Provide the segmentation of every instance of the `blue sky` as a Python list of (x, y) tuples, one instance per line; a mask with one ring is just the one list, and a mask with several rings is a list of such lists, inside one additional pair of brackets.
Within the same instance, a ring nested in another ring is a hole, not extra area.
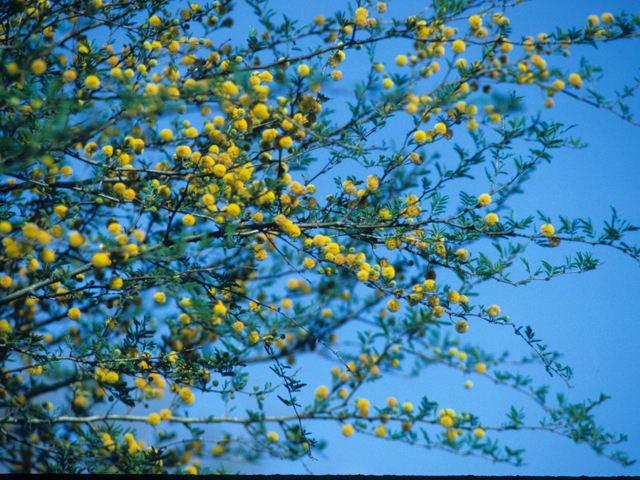
[[(530, 325), (551, 349), (565, 354), (561, 362), (574, 368), (571, 390), (557, 377), (550, 378), (540, 366), (520, 369), (541, 384), (549, 384), (552, 392), (563, 392), (572, 402), (598, 398), (602, 391), (613, 398), (596, 409), (596, 421), (608, 431), (629, 434), (629, 440), (617, 447), (636, 459), (640, 454), (640, 415), (635, 407), (640, 386), (640, 369), (632, 342), (640, 336), (635, 289), (640, 283), (640, 269), (637, 261), (610, 248), (598, 247), (594, 255), (604, 263), (593, 272), (561, 276), (549, 282), (535, 282), (518, 288), (494, 283), (477, 289), (485, 304), (498, 303), (517, 325)], [(552, 163), (542, 165), (525, 185), (525, 194), (511, 199), (509, 205), (522, 217), (540, 210), (557, 222), (558, 214), (591, 219), (599, 227), (612, 215), (608, 205), (614, 205), (623, 218), (639, 225), (640, 164), (636, 147), (640, 127), (628, 124), (607, 111), (599, 110), (563, 95), (557, 95), (555, 108), (542, 112), (545, 119), (553, 119), (566, 125), (578, 124), (572, 134), (590, 144), (586, 150), (556, 149)], [(259, 465), (238, 467), (248, 473), (311, 473), (545, 475), (640, 475), (639, 465), (624, 468), (598, 455), (586, 446), (547, 432), (512, 432), (499, 434), (500, 444), (525, 449), (525, 466), (518, 468), (469, 457), (462, 457), (356, 434), (348, 439), (342, 436), (338, 425), (330, 422), (307, 423), (314, 436), (328, 440), (328, 447), (313, 460), (293, 463), (264, 458)], [(468, 390), (462, 386), (467, 377), (445, 367), (431, 367), (416, 378), (386, 377), (361, 393), (374, 404), (381, 405), (389, 395), (416, 403), (422, 394), (456, 410), (471, 410), (488, 424), (498, 424), (507, 420), (505, 414), (511, 405), (526, 409), (528, 424), (535, 424), (542, 412), (530, 399), (471, 374), (474, 387)], [(634, 12), (638, 5), (635, 1), (606, 1), (565, 2), (533, 0), (508, 11), (515, 38), (553, 31), (556, 26), (581, 28), (590, 14)], [(583, 54), (592, 64), (602, 66), (605, 74), (597, 89), (610, 99), (614, 91), (632, 83), (638, 72), (635, 42), (624, 40), (595, 49), (587, 46), (571, 48), (571, 58), (547, 60), (567, 72), (576, 71)], [(531, 353), (529, 348), (509, 330), (492, 325), (476, 325), (463, 340), (499, 354), (508, 349), (516, 360)], [(299, 356), (296, 366), (309, 387), (300, 397), (303, 405), (311, 401), (316, 385), (331, 383), (329, 369), (336, 363), (310, 356)], [(329, 15), (338, 8), (347, 11), (344, 1), (305, 2), (292, 9), (286, 2), (274, 1), (271, 8), (307, 23), (317, 14)], [(350, 53), (341, 68), (345, 75), (335, 99), (350, 99), (350, 84), (367, 66)], [(564, 243), (554, 251), (530, 245), (524, 257), (532, 263), (540, 259), (562, 263), (564, 256), (578, 249)], [(514, 92), (525, 97), (525, 113), (533, 115), (541, 109), (544, 98), (536, 87), (519, 87)], [(401, 17), (419, 12), (426, 2), (389, 2), (387, 17)], [(394, 57), (410, 49), (409, 41), (386, 44), (377, 50), (391, 72)], [(249, 25), (261, 31), (249, 15), (242, 17), (240, 8), (234, 18), (239, 36)], [(465, 190), (483, 192), (482, 174)], [(390, 124), (386, 138), (404, 134), (400, 127)], [(347, 166), (335, 173), (346, 177), (351, 167)], [(631, 244), (637, 242), (638, 235), (628, 237)], [(267, 379), (269, 372), (252, 374)], [(638, 101), (628, 103), (638, 111)], [(448, 154), (444, 146), (439, 153)]]

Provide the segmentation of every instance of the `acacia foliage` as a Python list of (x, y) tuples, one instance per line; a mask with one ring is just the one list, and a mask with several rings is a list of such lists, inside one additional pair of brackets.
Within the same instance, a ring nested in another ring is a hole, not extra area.
[[(599, 231), (587, 219), (563, 217), (555, 222), (540, 212), (517, 218), (508, 202), (556, 147), (582, 147), (560, 124), (522, 115), (520, 92), (543, 91), (547, 108), (559, 94), (606, 109), (625, 121), (634, 122), (626, 102), (634, 86), (608, 101), (593, 88), (599, 70), (585, 61), (576, 73), (563, 68), (564, 53), (584, 45), (637, 37), (638, 18), (625, 14), (590, 17), (583, 28), (513, 39), (508, 12), (520, 2), (467, 0), (439, 1), (403, 20), (393, 17), (393, 4), (364, 2), (302, 25), (272, 10), (267, 1), (247, 0), (261, 30), (250, 28), (248, 38), (229, 38), (238, 2), (224, 1), (200, 6), (157, 0), (123, 2), (14, 0), (0, 6), (0, 171), (5, 179), (0, 187), (0, 261), (1, 461), (9, 471), (154, 473), (207, 471), (233, 459), (257, 460), (266, 454), (289, 459), (304, 458), (325, 445), (308, 432), (312, 421), (331, 421), (346, 435), (368, 434), (520, 465), (522, 449), (498, 446), (501, 431), (531, 428), (516, 407), (507, 413), (508, 423), (490, 426), (475, 414), (443, 408), (425, 396), (410, 403), (373, 405), (362, 395), (384, 376), (419, 372), (434, 362), (492, 378), (535, 399), (546, 415), (536, 427), (569, 437), (625, 465), (632, 461), (609, 447), (626, 439), (598, 428), (591, 409), (606, 399), (572, 404), (561, 395), (551, 405), (547, 386), (535, 386), (502, 356), (459, 341), (481, 321), (512, 329), (533, 351), (519, 364), (534, 363), (568, 382), (572, 374), (532, 331), (500, 311), (499, 300), (476, 297), (476, 286), (490, 281), (517, 285), (596, 268), (599, 263), (587, 249), (567, 256), (565, 264), (532, 266), (521, 255), (529, 243), (548, 248), (607, 245), (639, 260), (639, 250), (622, 239), (634, 226), (616, 215)], [(298, 397), (308, 381), (291, 368), (302, 353), (331, 359), (333, 384), (317, 387), (313, 403), (303, 406)], [(412, 52), (382, 66), (375, 52), (397, 42)], [(342, 78), (341, 66), (352, 60), (365, 65), (358, 79)], [(480, 176), (482, 192), (461, 192), (456, 181)], [(210, 417), (189, 417), (189, 407), (198, 401), (213, 405)], [(331, 96), (332, 89), (345, 85), (355, 93), (345, 106)], [(251, 375), (260, 364), (270, 365), (271, 379), (258, 384)], [(274, 416), (265, 406), (269, 396), (285, 404), (288, 413)], [(390, 143), (383, 135), (399, 117), (405, 128)], [(141, 441), (145, 423), (154, 426), (152, 441)], [(340, 334), (354, 324), (363, 326), (355, 336)], [(243, 397), (252, 407), (233, 410)]]

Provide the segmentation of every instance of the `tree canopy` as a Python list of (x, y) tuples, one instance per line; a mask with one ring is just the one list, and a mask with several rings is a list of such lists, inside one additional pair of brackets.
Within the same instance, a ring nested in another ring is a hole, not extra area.
[[(622, 253), (632, 267), (640, 260), (640, 248), (628, 242), (638, 228), (614, 209), (611, 219), (599, 225), (578, 216), (553, 217), (532, 205), (528, 212), (516, 212), (511, 205), (559, 148), (586, 148), (571, 128), (547, 118), (558, 97), (593, 106), (595, 114), (636, 125), (629, 103), (640, 83), (631, 83), (610, 98), (597, 91), (601, 70), (583, 57), (578, 70), (565, 67), (569, 53), (637, 37), (640, 17), (617, 11), (589, 16), (580, 27), (522, 37), (513, 35), (509, 14), (527, 2), (500, 0), (433, 0), (430, 4), (358, 1), (322, 16), (311, 1), (307, 21), (298, 21), (266, 0), (218, 1), (201, 5), (171, 0), (11, 0), (0, 5), (0, 364), (0, 462), (4, 471), (67, 473), (227, 473), (230, 461), (258, 462), (267, 456), (291, 460), (315, 458), (327, 443), (313, 434), (315, 422), (327, 422), (355, 443), (363, 435), (517, 465), (526, 460), (522, 449), (500, 439), (504, 431), (542, 430), (554, 433), (625, 466), (635, 462), (616, 446), (627, 438), (600, 426), (595, 415), (606, 396), (574, 403), (519, 371), (532, 366), (569, 385), (573, 370), (512, 311), (505, 311), (484, 286), (498, 284), (521, 286), (599, 267), (594, 248)], [(482, 404), (454, 411), (449, 394), (416, 385), (414, 399), (389, 397), (383, 404), (367, 398), (372, 387), (386, 380), (416, 382), (421, 372), (436, 365), (467, 373), (466, 389), (482, 376), (537, 403), (543, 418), (533, 422), (514, 406), (500, 425), (483, 420)], [(517, 361), (505, 353), (485, 350), (473, 334), (480, 324), (511, 331), (530, 353)], [(331, 366), (324, 382), (308, 375), (301, 362)], [(526, 249), (541, 248), (546, 260), (527, 261)], [(197, 404), (207, 405), (208, 415), (192, 415)]]

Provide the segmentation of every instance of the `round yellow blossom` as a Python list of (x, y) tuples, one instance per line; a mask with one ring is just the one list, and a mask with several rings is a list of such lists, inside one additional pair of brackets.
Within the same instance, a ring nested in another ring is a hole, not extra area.
[(400, 303), (396, 299), (392, 299), (388, 301), (387, 306), (388, 310), (392, 312), (396, 312), (398, 311), (400, 307)]
[(168, 141), (172, 140), (173, 136), (173, 132), (169, 129), (163, 129), (160, 133), (160, 138), (164, 141)]
[(582, 87), (582, 81), (581, 77), (578, 74), (574, 73), (569, 76), (568, 81), (570, 84), (579, 89)]
[(239, 333), (243, 331), (245, 327), (244, 323), (241, 321), (236, 321), (233, 325), (233, 330), (237, 333)]
[(413, 137), (415, 142), (419, 144), (426, 142), (427, 138), (427, 136), (425, 132), (421, 130), (419, 130), (414, 133)]
[(462, 320), (461, 320), (456, 323), (455, 328), (458, 333), (465, 333), (468, 329), (468, 324), (466, 321)]
[(59, 205), (54, 208), (53, 212), (57, 217), (61, 219), (65, 219), (68, 211), (67, 207), (63, 205)]
[(310, 71), (310, 70), (308, 66), (304, 64), (300, 64), (302, 65), (299, 65), (297, 71), (300, 77), (305, 77), (309, 75)]
[(478, 198), (478, 203), (482, 206), (487, 206), (491, 203), (491, 199), (492, 200), (490, 195), (485, 193), (485, 194), (480, 195)]
[(34, 60), (31, 64), (31, 69), (33, 73), (37, 76), (41, 76), (45, 73), (47, 69), (47, 65), (45, 61), (41, 59), (36, 59), (38, 60)]
[(11, 232), (12, 230), (12, 226), (10, 222), (6, 221), (1, 221), (0, 224), (0, 233), (7, 234)]
[(397, 65), (401, 67), (407, 64), (407, 57), (403, 55), (398, 55), (400, 56), (397, 56), (395, 61)]
[(352, 425), (348, 424), (345, 424), (342, 428), (342, 433), (345, 437), (349, 437), (354, 433), (354, 429)]
[(188, 387), (184, 387), (180, 389), (179, 394), (180, 398), (188, 405), (192, 403), (193, 403), (194, 399), (193, 393), (191, 391)]
[(455, 40), (452, 44), (452, 49), (457, 55), (465, 50), (465, 43), (461, 40)]
[(366, 189), (371, 192), (376, 191), (379, 187), (379, 178), (375, 175), (369, 175), (367, 178), (366, 185)]
[(381, 425), (377, 427), (375, 431), (375, 435), (379, 437), (385, 437), (387, 432), (386, 427), (385, 427)]
[(454, 423), (452, 417), (449, 416), (449, 415), (445, 415), (440, 418), (440, 423), (443, 427), (448, 428), (452, 427), (453, 423)]
[(486, 215), (485, 220), (486, 224), (490, 226), (494, 226), (498, 223), (499, 219), (498, 215), (494, 213), (490, 213)]
[(394, 85), (392, 80), (388, 78), (384, 80), (382, 84), (384, 89), (388, 90), (392, 88), (393, 86)]
[(406, 413), (411, 413), (413, 410), (413, 405), (409, 402), (405, 402), (402, 407), (403, 407), (403, 411)]
[(610, 13), (603, 13), (600, 18), (605, 25), (609, 25), (613, 23), (613, 15)]
[(328, 389), (326, 386), (322, 385), (323, 386), (318, 387), (315, 392), (315, 398), (319, 400), (326, 398), (328, 394)]
[(477, 15), (473, 15), (469, 18), (468, 22), (472, 29), (472, 30), (476, 30), (481, 27), (482, 23), (482, 19), (478, 16)]
[(114, 384), (118, 382), (119, 378), (119, 376), (117, 372), (109, 371), (111, 372), (108, 372), (105, 378), (106, 383), (110, 384)]
[(92, 256), (92, 263), (94, 267), (99, 268), (103, 268), (108, 266), (112, 263), (110, 258), (108, 254), (104, 253), (97, 253)]
[(485, 430), (479, 427), (474, 430), (474, 435), (476, 439), (480, 439), (484, 437), (485, 432)]
[(259, 332), (253, 331), (252, 332), (251, 331), (247, 337), (247, 341), (251, 344), (254, 344), (258, 342), (260, 338), (260, 337), (258, 333)]
[(387, 400), (387, 404), (390, 408), (394, 408), (397, 406), (398, 402), (396, 398), (394, 397), (389, 397)]
[(81, 313), (79, 309), (77, 308), (72, 308), (68, 310), (67, 314), (68, 318), (72, 319), (73, 320), (79, 320)]
[(168, 409), (162, 409), (160, 413), (160, 417), (161, 419), (166, 421), (171, 419), (171, 411)]
[(494, 304), (487, 308), (486, 312), (489, 317), (494, 318), (498, 316), (500, 314), (501, 310), (499, 306)]
[(63, 74), (63, 76), (64, 80), (68, 83), (70, 83), (74, 82), (77, 78), (77, 73), (73, 70), (65, 70)]
[(183, 226), (184, 225), (188, 227), (195, 225), (196, 221), (195, 217), (192, 217), (194, 216), (190, 214), (186, 214), (182, 219)]
[(553, 236), (554, 232), (555, 231), (553, 226), (550, 224), (546, 224), (541, 227), (541, 232), (545, 237), (549, 237)]
[(100, 85), (100, 80), (97, 76), (93, 75), (90, 75), (86, 78), (85, 83), (88, 89), (93, 90), (97, 89)]
[(456, 430), (454, 429), (448, 429), (446, 433), (447, 439), (451, 441), (453, 441), (457, 438), (458, 434)]
[(164, 305), (165, 304), (167, 300), (166, 295), (162, 292), (158, 292), (154, 294), (153, 298), (156, 303), (160, 305)]
[(283, 136), (278, 142), (280, 147), (283, 148), (290, 148), (292, 144), (292, 138), (288, 136)]
[(0, 278), (0, 287), (6, 289), (10, 288), (12, 286), (13, 282), (12, 278), (6, 275), (5, 275)]
[(387, 279), (393, 279), (395, 276), (395, 270), (393, 266), (389, 265), (386, 265), (388, 266), (382, 268), (382, 276)]
[(486, 366), (484, 363), (478, 363), (477, 365), (476, 363), (475, 370), (476, 372), (481, 374), (485, 372), (487, 367)]
[(278, 434), (275, 432), (269, 432), (267, 435), (267, 439), (272, 442), (277, 442), (279, 438)]
[(460, 294), (456, 291), (449, 291), (447, 295), (448, 301), (451, 303), (458, 303), (460, 300)]
[(49, 264), (47, 263), (52, 263), (55, 261), (56, 257), (55, 253), (51, 250), (47, 249), (44, 249), (40, 254), (39, 259), (44, 263)]
[(458, 249), (455, 253), (459, 260), (463, 262), (467, 260), (468, 256), (468, 251), (464, 249)]
[(434, 131), (436, 134), (443, 135), (447, 132), (447, 128), (445, 124), (440, 122), (434, 126)]
[(155, 426), (157, 426), (160, 422), (161, 418), (160, 417), (157, 413), (153, 413), (149, 415), (147, 421), (150, 425)]

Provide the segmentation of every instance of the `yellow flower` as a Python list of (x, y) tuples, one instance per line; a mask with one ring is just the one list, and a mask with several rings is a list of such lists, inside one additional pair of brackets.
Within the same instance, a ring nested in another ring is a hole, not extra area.
[(73, 320), (77, 320), (80, 318), (81, 314), (80, 310), (77, 308), (71, 308), (67, 313), (68, 318), (72, 319)]
[(582, 87), (582, 81), (581, 77), (578, 74), (574, 73), (569, 76), (568, 81), (569, 83), (579, 89)]
[(170, 141), (173, 137), (173, 132), (169, 129), (164, 129), (160, 132), (160, 136), (163, 141)]
[(554, 233), (554, 227), (550, 224), (546, 224), (541, 227), (541, 233), (546, 237), (551, 237)]
[(393, 86), (393, 82), (392, 80), (387, 78), (383, 82), (383, 88), (387, 90), (391, 89)]
[(472, 30), (476, 30), (481, 27), (482, 23), (482, 21), (480, 17), (476, 15), (472, 15), (469, 19), (468, 22), (472, 29)]
[(420, 144), (425, 142), (427, 140), (427, 136), (425, 132), (420, 130), (419, 130), (414, 133), (413, 137), (416, 142)]
[(269, 432), (267, 435), (267, 439), (272, 442), (277, 442), (279, 438), (278, 434), (275, 432)]
[(478, 198), (478, 203), (482, 206), (487, 206), (491, 203), (491, 199), (492, 200), (490, 195), (485, 193), (485, 194), (480, 195)]
[(499, 218), (497, 214), (493, 213), (490, 213), (486, 215), (485, 220), (486, 224), (490, 226), (495, 226), (498, 222)]
[(468, 324), (466, 321), (462, 320), (461, 320), (456, 323), (455, 328), (458, 333), (465, 333), (468, 329)]
[(44, 263), (52, 263), (55, 261), (56, 257), (55, 253), (52, 251), (48, 249), (44, 249), (41, 253), (39, 259)]
[(500, 314), (501, 310), (499, 306), (494, 304), (487, 308), (487, 315), (492, 318), (496, 317)]
[(438, 122), (434, 127), (434, 131), (436, 134), (443, 135), (446, 133), (447, 129), (446, 125), (444, 123)]
[(244, 327), (244, 323), (241, 321), (236, 321), (233, 325), (233, 330), (237, 333), (239, 333), (243, 331), (245, 326)]
[(153, 426), (157, 426), (160, 422), (161, 418), (160, 417), (157, 413), (153, 413), (149, 415), (148, 418), (147, 422), (151, 425)]
[(196, 221), (195, 217), (192, 216), (194, 215), (188, 214), (184, 216), (182, 220), (183, 225), (187, 226), (188, 227), (195, 225)]
[(353, 426), (349, 424), (345, 424), (341, 429), (342, 433), (345, 437), (349, 437), (353, 434), (354, 430)]
[(315, 398), (320, 400), (321, 399), (325, 399), (328, 394), (328, 389), (326, 386), (322, 385), (323, 386), (318, 387), (315, 392)]
[(10, 288), (13, 283), (13, 281), (10, 276), (5, 275), (0, 278), (0, 287), (6, 289)]
[(452, 49), (457, 55), (465, 50), (465, 43), (461, 40), (455, 40), (452, 44)]
[(396, 64), (401, 67), (407, 64), (407, 57), (403, 55), (400, 55), (396, 57)]
[(94, 75), (89, 75), (86, 79), (85, 83), (88, 89), (93, 90), (97, 89), (100, 85), (100, 81), (98, 77)]
[(108, 266), (112, 263), (107, 253), (97, 253), (92, 256), (92, 263), (94, 267), (99, 268), (103, 268)]
[(613, 21), (613, 15), (610, 13), (604, 13), (601, 17), (602, 22), (607, 25), (610, 25)]
[(466, 260), (468, 257), (468, 251), (464, 249), (458, 249), (455, 253), (459, 260), (462, 261), (466, 261)]
[(258, 342), (260, 338), (260, 337), (258, 333), (259, 332), (253, 331), (252, 332), (251, 331), (247, 337), (247, 341), (251, 344), (254, 344)]
[(47, 66), (45, 61), (41, 59), (36, 59), (38, 60), (34, 60), (31, 64), (31, 69), (34, 74), (38, 76), (42, 75), (46, 72)]
[(377, 190), (379, 186), (379, 180), (377, 176), (373, 175), (369, 175), (367, 178), (366, 184), (366, 188), (367, 190), (372, 192)]
[(396, 312), (399, 310), (400, 306), (399, 302), (395, 299), (390, 299), (387, 304), (387, 308), (392, 312)]

